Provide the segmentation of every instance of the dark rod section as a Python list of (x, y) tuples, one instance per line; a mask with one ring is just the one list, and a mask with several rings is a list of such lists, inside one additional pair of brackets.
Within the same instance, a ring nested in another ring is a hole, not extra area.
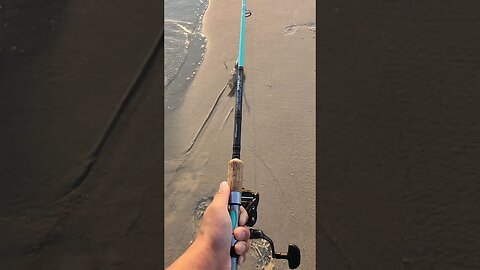
[(243, 85), (243, 67), (238, 67), (237, 76), (236, 99), (235, 108), (234, 129), (233, 146), (233, 150), (232, 159), (236, 158), (240, 160), (241, 138), (241, 129), (242, 111), (242, 107)]

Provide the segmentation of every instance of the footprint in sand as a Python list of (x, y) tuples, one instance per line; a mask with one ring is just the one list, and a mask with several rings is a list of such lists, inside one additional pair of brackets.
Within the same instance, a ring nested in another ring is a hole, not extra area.
[[(254, 257), (256, 261), (256, 270), (274, 270), (274, 264), (270, 248), (268, 242), (262, 239), (256, 239), (254, 240), (250, 240), (250, 248), (249, 253), (250, 257)], [(193, 234), (192, 241), (199, 227), (205, 211), (208, 206), (213, 201), (213, 196), (210, 196), (201, 198), (195, 205), (195, 208), (193, 214), (194, 224)]]
[(199, 200), (195, 205), (193, 220), (194, 219), (193, 237), (196, 233), (199, 227), (201, 220), (206, 209), (213, 199), (213, 196), (207, 196), (209, 197), (204, 197)]
[(206, 197), (202, 198), (199, 202), (197, 202), (194, 212), (195, 218), (195, 220), (200, 221), (203, 216), (204, 213), (209, 204), (212, 202), (213, 198), (213, 196), (208, 196), (210, 197)]
[(299, 31), (305, 31), (303, 30), (311, 31), (315, 32), (316, 28), (316, 24), (314, 23), (308, 23), (304, 24), (295, 24), (285, 27), (283, 33), (285, 35), (292, 35)]
[(249, 254), (255, 258), (256, 260), (256, 269), (259, 270), (271, 270), (275, 269), (271, 251), (269, 244), (266, 240), (260, 239), (256, 239), (254, 240), (250, 240), (250, 247)]

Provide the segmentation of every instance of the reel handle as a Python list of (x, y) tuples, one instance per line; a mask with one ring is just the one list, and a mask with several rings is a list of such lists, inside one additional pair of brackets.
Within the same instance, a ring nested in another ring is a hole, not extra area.
[(300, 265), (301, 259), (301, 254), (300, 250), (297, 245), (293, 244), (289, 244), (288, 249), (289, 250), (285, 253), (281, 252), (276, 254), (274, 244), (271, 238), (266, 235), (263, 231), (257, 229), (251, 228), (250, 229), (250, 239), (263, 239), (267, 241), (270, 245), (272, 252), (272, 258), (277, 259), (284, 259), (288, 261), (289, 268), (291, 269), (295, 269)]

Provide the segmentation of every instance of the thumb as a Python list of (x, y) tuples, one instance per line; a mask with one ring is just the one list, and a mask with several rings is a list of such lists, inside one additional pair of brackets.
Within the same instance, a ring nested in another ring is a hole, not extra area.
[(222, 205), (227, 206), (228, 204), (230, 193), (230, 189), (228, 184), (226, 181), (222, 181), (219, 187), (219, 189), (214, 198), (213, 203), (217, 205)]

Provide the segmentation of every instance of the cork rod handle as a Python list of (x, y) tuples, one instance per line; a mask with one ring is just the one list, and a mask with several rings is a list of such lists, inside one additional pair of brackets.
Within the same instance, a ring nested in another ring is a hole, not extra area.
[(234, 158), (228, 162), (227, 177), (227, 181), (231, 190), (232, 191), (236, 191), (240, 192), (242, 191), (243, 183), (243, 163), (244, 162), (239, 159)]

